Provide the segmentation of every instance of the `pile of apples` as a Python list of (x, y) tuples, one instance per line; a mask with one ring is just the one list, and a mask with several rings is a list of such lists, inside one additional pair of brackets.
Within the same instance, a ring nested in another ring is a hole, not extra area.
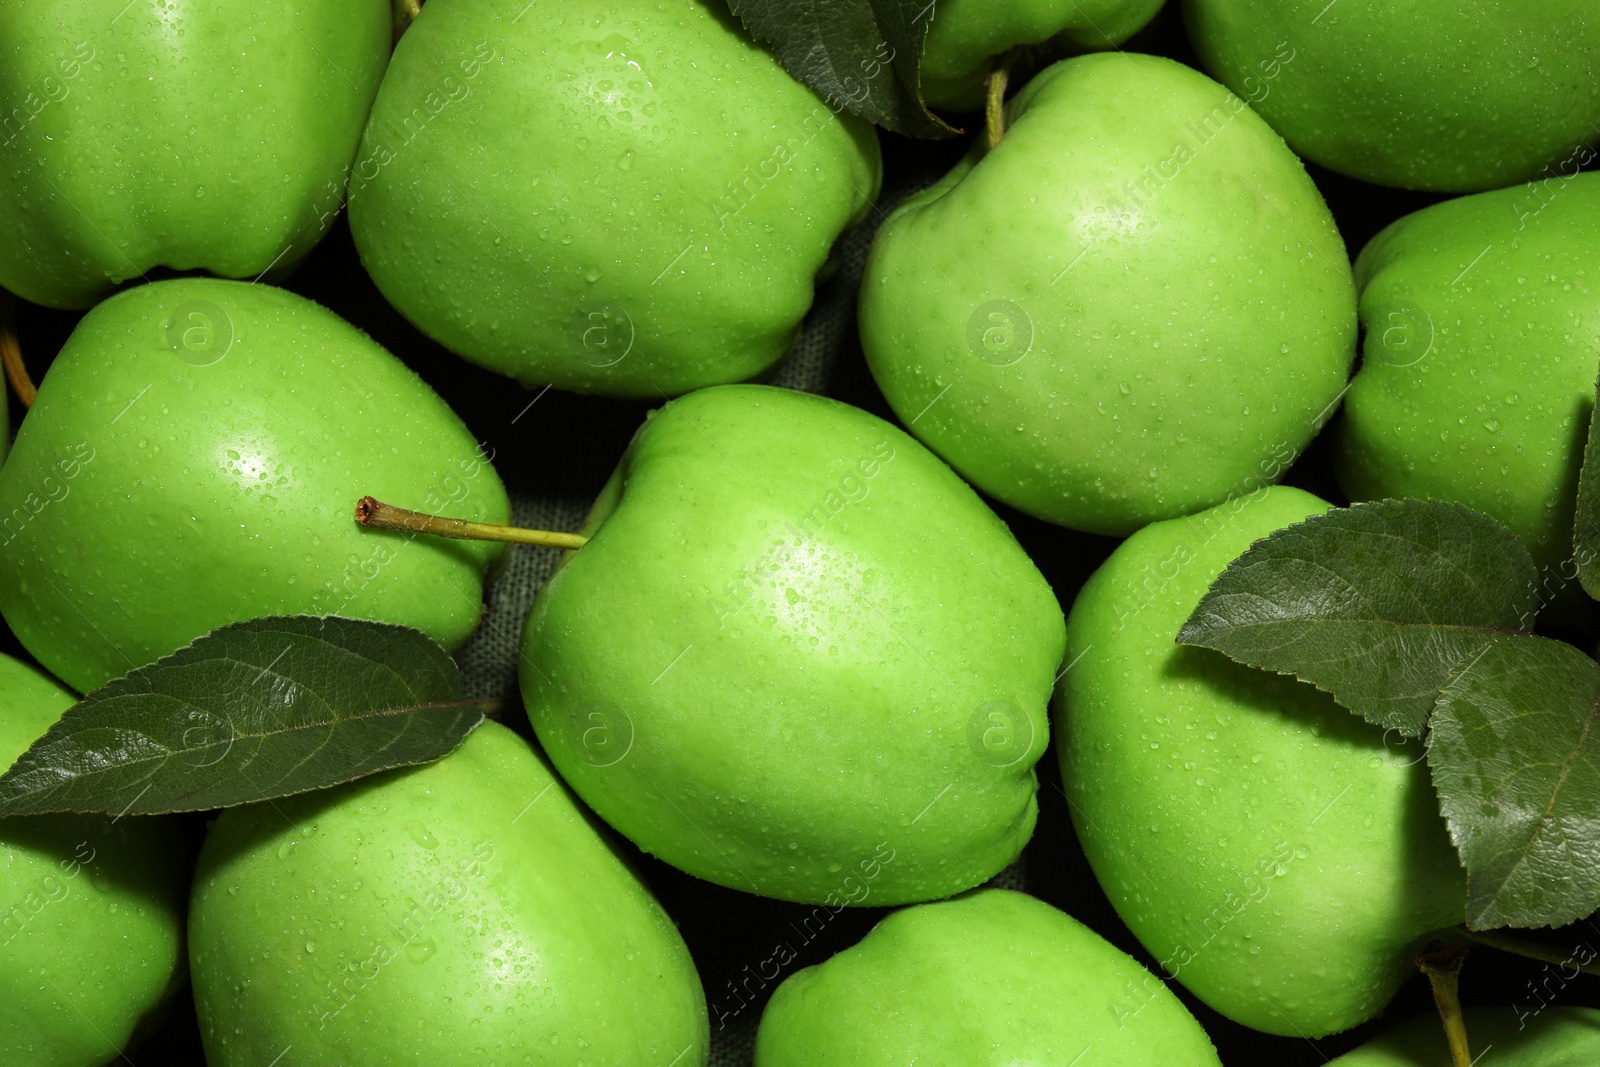
[[(1572, 498), (1600, 357), (1600, 128), (1600, 5), (1593, 1), (1190, 0), (1159, 15), (1152, 0), (936, 0), (920, 65), (927, 102), (969, 128), (970, 151), (886, 213), (878, 194), (932, 151), (869, 125), (788, 73), (719, 0), (430, 0), (397, 40), (389, 0), (0, 0), (0, 286), (20, 300), (21, 361), (42, 374), (35, 399), (17, 372), (16, 433), (0, 475), (0, 723), (3, 770), (85, 694), (224, 625), (268, 615), (338, 615), (410, 626), (454, 652), (484, 626), (515, 642), (525, 721), (486, 722), (444, 759), (207, 817), (47, 815), (0, 820), (0, 1065), (75, 1067), (127, 1061), (190, 996), (210, 1067), (699, 1066), (731, 1059), (728, 1018), (761, 1003), (756, 1067), (1218, 1065), (1218, 1052), (1191, 1010), (1262, 1033), (1258, 1062), (1302, 1062), (1318, 1039), (1375, 1021), (1414, 972), (1418, 950), (1462, 924), (1465, 886), (1419, 747), (1364, 724), (1312, 688), (1173, 641), (1213, 579), (1255, 540), (1331, 506), (1285, 478), (1352, 500), (1438, 496), (1498, 517), (1556, 574), (1571, 556)], [(602, 397), (567, 415), (653, 407), (636, 431), (525, 620), (484, 614), (505, 546), (365, 529), (352, 516), (359, 497), (481, 523), (511, 522), (508, 490), (546, 494), (588, 456), (493, 456), (486, 410), (537, 420), (543, 388)], [(713, 988), (644, 878), (659, 862), (718, 888), (797, 904), (742, 983)], [(842, 233), (877, 226), (859, 283), (859, 325), (864, 408), (771, 384), (837, 259)], [(1489, 1067), (1600, 1063), (1600, 1012), (1547, 998), (1467, 1012)], [(1046, 893), (1069, 908), (1106, 898), (1120, 920), (1092, 928), (1037, 897), (988, 884), (1022, 856), (1043, 811), (1069, 815), (1092, 879)], [(427, 364), (430, 341), (484, 369), (470, 425), (361, 326), (384, 327), (408, 362)], [(1450, 1064), (1439, 1020), (1422, 1016), (1339, 1057), (1349, 1067)], [(292, 290), (310, 276), (331, 293), (369, 283), (318, 243), (332, 232), (403, 319), (352, 323)], [(858, 945), (819, 961), (794, 951), (849, 906), (894, 907)], [(1347, 249), (1318, 181), (1385, 226), (1364, 248)], [(989, 118), (970, 114), (1022, 54), (1041, 67)], [(1050, 751), (1066, 802), (1041, 803), (1038, 762)], [(1552, 586), (1551, 612), (1583, 611), (1575, 591)], [(54, 358), (26, 341), (71, 329)]]

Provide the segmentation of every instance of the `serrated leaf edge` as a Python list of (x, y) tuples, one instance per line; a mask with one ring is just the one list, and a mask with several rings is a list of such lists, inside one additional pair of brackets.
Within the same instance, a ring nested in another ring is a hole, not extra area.
[[(374, 627), (420, 637), (432, 644), (455, 671), (454, 680), (459, 687), (459, 667), (445, 649), (422, 631), (391, 622), (334, 615), (316, 615), (303, 614), (288, 616), (264, 616), (225, 624), (197, 637), (174, 651), (151, 662), (134, 668), (87, 693), (61, 716), (0, 774), (0, 782), (8, 776), (34, 748), (48, 744), (53, 735), (62, 735), (73, 728), (65, 722), (70, 712), (93, 696), (101, 700), (117, 699), (119, 695), (108, 691), (135, 685), (143, 676), (160, 668), (169, 667), (200, 645), (228, 631), (249, 629), (264, 634), (279, 633), (286, 637), (302, 638), (310, 636), (304, 632), (276, 628), (268, 624), (284, 621), (352, 623), (361, 628)], [(492, 698), (465, 698), (453, 701), (431, 702), (365, 712), (336, 720), (293, 726), (277, 732), (286, 734), (296, 730), (330, 729), (338, 722), (361, 721), (392, 714), (407, 714), (436, 709), (479, 707), (478, 719), (463, 732), (457, 747), (493, 712), (500, 702)], [(406, 760), (365, 771), (321, 785), (270, 793), (254, 800), (245, 800), (219, 807), (231, 807), (331, 788), (382, 771), (420, 765), (429, 761)], [(51, 814), (111, 814), (110, 808), (44, 808), (21, 811), (8, 810), (8, 802), (0, 798), (0, 819)], [(388, 672), (414, 696), (415, 690), (389, 666), (351, 649), (340, 646), (340, 650), (374, 667)], [(132, 803), (117, 815), (130, 814), (154, 815), (213, 809), (186, 807), (132, 810)], [(73, 775), (47, 790), (17, 794), (14, 799), (33, 797), (82, 779), (82, 775)], [(166, 753), (160, 766), (181, 753), (203, 751), (207, 746), (190, 749), (175, 750), (159, 745)], [(259, 666), (230, 656), (220, 656), (213, 662), (230, 661), (244, 667)], [(391, 739), (379, 752), (386, 751), (402, 733)], [(265, 737), (267, 734), (245, 734), (246, 737)], [(332, 703), (319, 696), (323, 704), (332, 707)], [(229, 743), (236, 743), (240, 735), (234, 735)], [(264, 674), (271, 668), (261, 668)], [(142, 694), (152, 693), (146, 688)], [(303, 758), (297, 766), (305, 764)], [(142, 695), (136, 692), (127, 696)], [(149, 773), (156, 773), (159, 766)], [(141, 732), (139, 736), (149, 738)]]

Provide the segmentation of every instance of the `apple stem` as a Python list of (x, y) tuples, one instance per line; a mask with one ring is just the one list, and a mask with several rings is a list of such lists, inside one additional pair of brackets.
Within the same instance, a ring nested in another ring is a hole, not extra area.
[(528, 529), (518, 527), (435, 516), (388, 505), (367, 495), (357, 502), (356, 521), (361, 525), (372, 528), (426, 533), (456, 539), (526, 544), (564, 549), (578, 549), (588, 542), (588, 537), (578, 534)]
[(37, 394), (37, 390), (25, 367), (16, 330), (15, 299), (8, 293), (0, 292), (0, 361), (3, 365), (5, 375), (24, 407), (31, 408)]
[(1004, 101), (1009, 75), (1009, 62), (1003, 62), (986, 78), (986, 128), (988, 149), (992, 149), (999, 144), (1005, 133)]
[(1565, 968), (1570, 967), (1579, 972), (1600, 977), (1600, 964), (1592, 961), (1585, 963), (1579, 962), (1576, 951), (1568, 952), (1548, 947), (1537, 942), (1492, 931), (1476, 931), (1463, 928), (1464, 935), (1480, 945)]
[(393, 0), (392, 12), (393, 16), (393, 39), (396, 43), (404, 32), (421, 12), (422, 0)]
[(1429, 979), (1441, 1017), (1455, 1067), (1472, 1067), (1473, 1061), (1470, 1051), (1459, 996), (1459, 973), (1470, 947), (1465, 944), (1434, 941), (1416, 958), (1416, 964)]

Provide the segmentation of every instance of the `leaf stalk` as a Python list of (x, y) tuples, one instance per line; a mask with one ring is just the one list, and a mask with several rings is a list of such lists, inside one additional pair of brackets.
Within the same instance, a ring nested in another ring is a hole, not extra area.
[(1576, 953), (1548, 947), (1538, 942), (1493, 931), (1477, 931), (1464, 927), (1461, 932), (1470, 940), (1486, 947), (1565, 968), (1572, 967), (1578, 972), (1594, 976), (1600, 976), (1600, 964), (1592, 960), (1588, 962), (1579, 962)]

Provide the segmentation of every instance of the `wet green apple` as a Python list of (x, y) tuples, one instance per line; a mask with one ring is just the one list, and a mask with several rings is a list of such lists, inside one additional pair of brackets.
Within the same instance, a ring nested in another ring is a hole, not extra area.
[[(177, 826), (164, 817), (135, 816), (119, 818), (62, 814), (0, 819), (0, 1063), (22, 1067), (95, 1067), (121, 1059), (119, 1054), (136, 1041), (184, 980), (183, 920), (189, 859)], [(7, 768), (77, 700), (76, 696), (34, 668), (0, 654), (0, 770)]]
[(704, 1067), (709, 1037), (704, 997), (686, 947), (671, 921), (538, 754), (506, 728), (486, 721), (456, 751), (435, 763), (375, 775), (334, 789), (228, 810), (213, 824), (196, 871), (189, 929), (196, 1005), (210, 1067), (261, 1067), (293, 1048), (294, 1063), (493, 1067), (515, 1064), (585, 1064), (597, 1067)]
[(1356, 312), (1350, 264), (1331, 216), (1300, 162), (1242, 101), (1206, 77), (1168, 59), (1115, 53), (1063, 61), (1040, 73), (1008, 106), (1009, 128), (992, 151), (981, 142), (945, 179), (901, 204), (878, 232), (860, 294), (860, 337), (873, 374), (895, 412), (918, 437), (983, 491), (1031, 515), (1094, 533), (1125, 534), (1147, 522), (1189, 513), (1275, 480), (1311, 438), (1343, 390), (1355, 352)]
[[(1463, 1014), (1471, 1048), (1483, 1067), (1590, 1067), (1600, 1061), (1600, 1010), (1584, 1007), (1544, 1006), (1542, 999), (1533, 1003), (1509, 1007), (1467, 1009)], [(1353, 1051), (1330, 1062), (1329, 1067), (1452, 1067), (1451, 1055), (1437, 1014), (1428, 1014), (1396, 1026)]]
[(1541, 566), (1559, 571), (1571, 552), (1574, 504), (1586, 433), (1593, 406), (1600, 337), (1600, 175), (1586, 174), (1536, 190), (1514, 188), (1450, 200), (1400, 218), (1371, 241), (1356, 262), (1363, 322), (1366, 326), (1365, 360), (1345, 402), (1337, 455), (1340, 483), (1354, 500), (1416, 495), (1457, 501), (1494, 516), (1520, 536)]
[(943, 463), (894, 426), (838, 401), (766, 386), (724, 386), (700, 391), (657, 410), (637, 434), (588, 519), (589, 542), (572, 554), (540, 593), (522, 636), (521, 688), (533, 726), (562, 776), (604, 819), (645, 850), (698, 877), (758, 894), (817, 904), (899, 903), (942, 897), (979, 884), (1015, 858), (1034, 829), (1037, 761), (1047, 741), (1046, 706), (1063, 645), (1063, 616), (1050, 588), (998, 517)]
[(841, 230), (865, 215), (878, 187), (880, 164), (875, 134), (868, 124), (833, 109), (745, 35), (721, 0), (685, 0), (605, 6), (501, 0), (432, 0), (401, 41), (373, 109), (350, 183), (351, 227), (363, 262), (385, 296), (420, 329), (467, 359), (524, 381), (593, 393), (652, 397), (749, 378), (784, 356), (812, 299), (813, 281)]
[(278, 0), (265, 6), (242, 2), (174, 3), (149, 0), (9, 0), (0, 13), (0, 285), (29, 300), (57, 307), (88, 307), (117, 285), (164, 267), (249, 279), (293, 266), (316, 244), (342, 206), (346, 174), (388, 58), (392, 18), (386, 0)]
[(1068, 669), (1055, 704), (1063, 778), (1075, 826), (1097, 878), (1124, 921), (1168, 974), (1231, 1020), (1266, 1032), (1311, 1038), (1340, 1031), (1378, 1015), (1409, 974), (1420, 940), (1465, 919), (1465, 879), (1438, 810), (1421, 746), (1370, 726), (1306, 684), (1234, 663), (1212, 650), (1175, 645), (1175, 636), (1213, 580), (1254, 541), (1330, 506), (1301, 490), (1274, 486), (1190, 517), (1153, 524), (1126, 540), (1084, 586), (1068, 619)]
[(1162, 0), (943, 0), (932, 9), (920, 67), (920, 86), (925, 100), (934, 107), (973, 111), (983, 105), (984, 80), (1010, 49), (1036, 45), (1082, 51), (1110, 50), (1141, 29), (1160, 10)]
[(1007, 890), (985, 888), (942, 902), (913, 905), (888, 915), (857, 945), (786, 979), (765, 1008), (757, 1038), (754, 1067), (811, 1067), (820, 1063), (854, 1067), (895, 1067), (924, 1061), (975, 1067), (1085, 1063), (1108, 1067), (1160, 1064), (1221, 1067), (1215, 1050), (1199, 1024), (1164, 983), (1089, 928), (1037, 899)]
[[(1475, 191), (1573, 173), (1594, 154), (1586, 147), (1600, 137), (1600, 82), (1593, 76), (1600, 59), (1600, 12), (1590, 0), (1483, 0), (1467, 7), (1450, 0), (1416, 0), (1403, 4), (1358, 0), (1185, 0), (1184, 11), (1196, 52), (1214, 76), (1251, 101), (1300, 155), (1344, 174), (1383, 185), (1452, 192)], [(1281, 77), (1263, 78), (1281, 64)]]
[(509, 517), (505, 489), (461, 421), (415, 374), (359, 331), (313, 302), (265, 285), (185, 278), (138, 287), (111, 297), (83, 318), (48, 371), (0, 477), (0, 608), (17, 637), (48, 669), (82, 692), (171, 652), (218, 626), (268, 614), (331, 614), (375, 619), (418, 628), (448, 648), (462, 644), (480, 621), (484, 570), (504, 547), (365, 531), (354, 522), (354, 503), (367, 492), (398, 504), (499, 522)]

